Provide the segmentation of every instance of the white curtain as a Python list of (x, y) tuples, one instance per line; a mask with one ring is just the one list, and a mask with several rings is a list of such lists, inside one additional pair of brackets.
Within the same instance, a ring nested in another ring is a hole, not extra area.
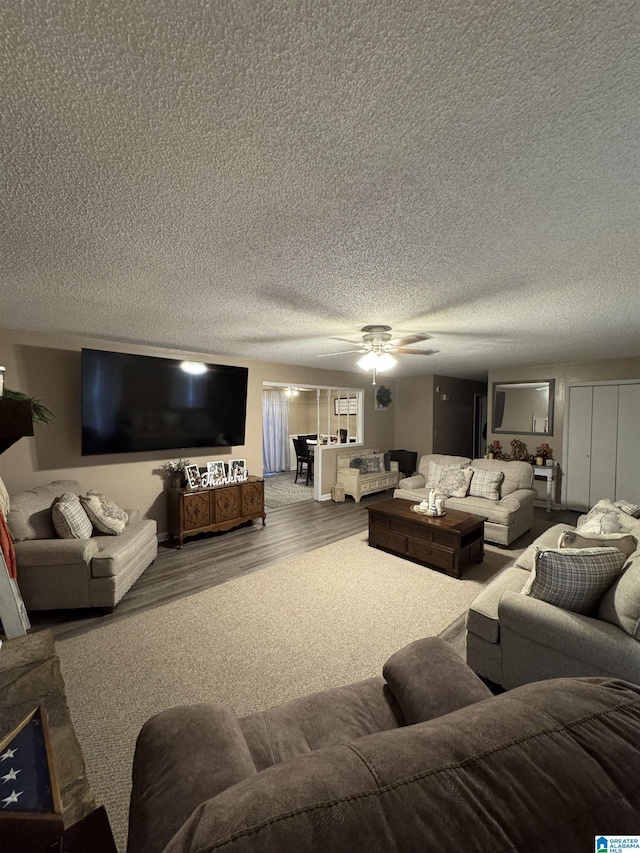
[(267, 390), (263, 392), (263, 473), (269, 473), (289, 470), (290, 464), (289, 419), (289, 399), (282, 391)]

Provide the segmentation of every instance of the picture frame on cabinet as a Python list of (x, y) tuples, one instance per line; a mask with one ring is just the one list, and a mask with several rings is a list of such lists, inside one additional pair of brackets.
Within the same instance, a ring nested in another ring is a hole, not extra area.
[(235, 459), (230, 461), (229, 466), (229, 482), (242, 482), (246, 480), (248, 475), (245, 459)]
[(193, 464), (185, 466), (185, 474), (188, 486), (191, 489), (201, 488), (202, 484), (202, 478), (197, 464)]
[(208, 485), (210, 486), (221, 485), (227, 482), (225, 463), (222, 461), (213, 461), (207, 463)]

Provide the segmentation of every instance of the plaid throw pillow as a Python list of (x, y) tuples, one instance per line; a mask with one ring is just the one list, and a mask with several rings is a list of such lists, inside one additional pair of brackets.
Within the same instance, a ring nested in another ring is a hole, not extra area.
[(93, 529), (91, 521), (83, 508), (77, 495), (72, 493), (65, 493), (56, 500), (52, 509), (52, 522), (59, 537), (65, 539), (86, 539), (91, 537)]
[(569, 611), (587, 615), (593, 612), (606, 592), (619, 575), (626, 558), (618, 548), (604, 547), (578, 549), (552, 549), (540, 548), (536, 549), (534, 568), (529, 579), (523, 588), (522, 593)]
[(481, 469), (473, 469), (473, 475), (469, 489), (469, 495), (494, 500), (500, 500), (500, 492), (499, 488), (504, 476), (503, 472), (499, 471), (492, 471)]
[(438, 483), (447, 466), (430, 461), (428, 465), (428, 471), (427, 482), (425, 486), (428, 490), (437, 489)]

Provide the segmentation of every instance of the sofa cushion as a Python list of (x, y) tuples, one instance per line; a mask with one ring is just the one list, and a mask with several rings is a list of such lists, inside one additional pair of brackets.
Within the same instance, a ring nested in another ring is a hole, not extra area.
[(155, 520), (145, 519), (135, 524), (126, 526), (123, 533), (116, 536), (112, 535), (102, 535), (94, 536), (93, 540), (98, 544), (98, 553), (94, 558), (91, 564), (91, 573), (93, 577), (107, 577), (116, 576), (126, 568), (146, 546), (145, 543), (156, 537), (157, 526)]
[(634, 536), (630, 534), (619, 533), (605, 534), (583, 534), (577, 531), (563, 531), (560, 535), (558, 541), (558, 548), (573, 548), (616, 547), (628, 558), (638, 547), (638, 542)]
[(519, 509), (519, 506), (502, 506), (500, 502), (483, 498), (468, 495), (463, 498), (445, 498), (445, 508), (454, 509), (473, 514), (485, 516), (486, 520), (494, 523), (503, 525), (508, 527), (512, 524)]
[(502, 498), (520, 489), (533, 489), (534, 473), (533, 467), (527, 462), (518, 461), (492, 460), (482, 458), (472, 460), (471, 466), (476, 470), (501, 471), (504, 476), (500, 491)]
[(640, 550), (637, 550), (625, 564), (621, 574), (605, 594), (600, 603), (598, 610), (598, 618), (618, 626), (628, 634), (636, 639), (640, 638)]
[(55, 499), (66, 493), (80, 494), (80, 484), (74, 480), (57, 480), (50, 483), (35, 487), (27, 491), (11, 496), (11, 509), (6, 520), (15, 542), (38, 539), (58, 539), (52, 518), (52, 509)]
[(98, 492), (90, 490), (87, 495), (80, 498), (82, 504), (94, 527), (101, 533), (108, 535), (118, 535), (124, 531), (127, 521), (127, 513), (108, 497)]
[(569, 524), (556, 524), (541, 533), (533, 544), (529, 545), (516, 560), (514, 565), (521, 569), (525, 569), (529, 572), (533, 570), (533, 564), (535, 563), (536, 551), (537, 548), (557, 548), (559, 538), (565, 530), (576, 530)]
[(456, 497), (461, 498), (466, 497), (473, 474), (473, 470), (469, 467), (462, 468), (456, 467), (445, 467), (440, 476), (436, 488), (437, 492), (448, 497)]
[(504, 473), (500, 471), (491, 471), (473, 468), (474, 472), (469, 487), (469, 495), (496, 501), (500, 499), (500, 485), (504, 477)]
[(444, 467), (466, 467), (471, 463), (471, 459), (467, 457), (452, 456), (443, 454), (426, 454), (420, 458), (417, 472), (423, 476), (427, 482), (428, 480), (429, 463), (433, 462)]
[(583, 549), (537, 549), (534, 568), (522, 591), (523, 595), (528, 595), (563, 609), (587, 615), (594, 611), (605, 593), (619, 575), (625, 560), (624, 554), (616, 548), (604, 547)]
[(63, 539), (87, 539), (91, 537), (93, 530), (92, 522), (81, 504), (79, 496), (73, 493), (67, 492), (56, 500), (52, 509), (52, 520), (58, 536)]

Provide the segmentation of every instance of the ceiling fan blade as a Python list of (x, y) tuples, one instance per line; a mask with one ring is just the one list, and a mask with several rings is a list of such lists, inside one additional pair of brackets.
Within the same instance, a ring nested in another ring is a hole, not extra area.
[(360, 353), (365, 352), (360, 348), (358, 349), (354, 349), (343, 351), (339, 351), (327, 353), (317, 354), (316, 358), (317, 357), (326, 357), (344, 354), (353, 353)]
[(401, 347), (427, 340), (432, 336), (422, 333), (417, 333), (405, 337), (394, 339), (388, 342), (395, 347)]
[(403, 347), (399, 347), (393, 351), (399, 353), (403, 355), (407, 354), (422, 355), (429, 356), (437, 353), (437, 350), (421, 350)]

